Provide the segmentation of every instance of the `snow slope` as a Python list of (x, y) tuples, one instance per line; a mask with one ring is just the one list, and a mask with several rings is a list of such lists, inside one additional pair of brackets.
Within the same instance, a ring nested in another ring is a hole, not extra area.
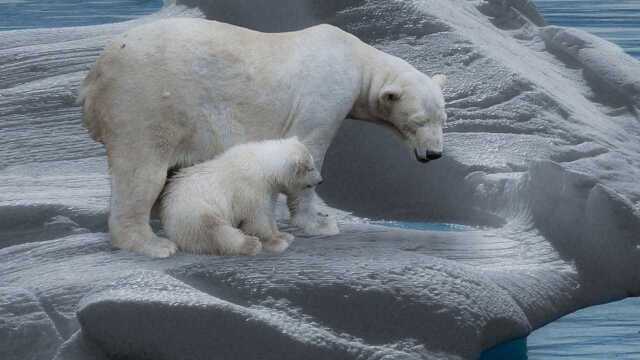
[[(355, 0), (309, 1), (279, 0), (263, 6), (249, 0), (183, 1), (187, 5), (199, 5), (202, 12), (172, 4), (152, 16), (113, 25), (0, 32), (0, 358), (5, 359), (185, 359), (235, 358), (286, 359), (471, 359), (495, 344), (522, 336), (564, 314), (586, 306), (640, 294), (640, 183), (640, 117), (640, 64), (612, 44), (581, 31), (548, 26), (527, 0), (432, 0), (410, 1)], [(346, 121), (327, 157), (322, 194), (332, 206), (374, 218), (433, 220), (479, 225), (478, 230), (454, 232), (403, 230), (372, 225), (347, 216), (341, 223), (342, 235), (325, 238), (299, 238), (283, 256), (262, 255), (254, 258), (221, 258), (180, 254), (170, 259), (158, 260), (111, 249), (105, 232), (109, 187), (104, 150), (86, 136), (74, 98), (79, 83), (109, 37), (139, 23), (165, 16), (203, 16), (267, 31), (286, 31), (321, 22), (332, 22), (381, 49), (404, 58), (426, 73), (444, 72), (450, 79), (446, 94), (449, 118), (444, 158), (426, 165), (418, 164), (389, 132), (366, 123)]]

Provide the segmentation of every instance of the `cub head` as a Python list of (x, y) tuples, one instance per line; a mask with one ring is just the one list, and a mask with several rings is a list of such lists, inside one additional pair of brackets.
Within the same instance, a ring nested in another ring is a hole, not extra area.
[(419, 162), (426, 162), (440, 158), (443, 151), (443, 127), (447, 117), (445, 110), (445, 101), (441, 90), (446, 82), (446, 77), (442, 75), (436, 75), (432, 78), (418, 71), (403, 73), (393, 80), (382, 86), (377, 96), (376, 111), (383, 124), (392, 127), (410, 148)]
[(314, 187), (320, 184), (323, 180), (319, 170), (315, 166), (313, 157), (306, 146), (299, 141), (297, 137), (284, 140), (287, 150), (287, 159), (286, 172), (283, 181), (286, 192), (298, 192), (305, 189)]

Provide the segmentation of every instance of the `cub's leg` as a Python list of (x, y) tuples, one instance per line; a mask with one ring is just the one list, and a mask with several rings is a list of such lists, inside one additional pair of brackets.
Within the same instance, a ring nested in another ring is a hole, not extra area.
[(291, 244), (295, 238), (292, 234), (286, 232), (282, 232), (278, 229), (276, 221), (276, 208), (278, 201), (279, 194), (275, 194), (271, 197), (270, 204), (270, 217), (269, 221), (272, 228), (272, 232), (275, 238), (286, 241), (289, 244)]
[(329, 214), (326, 214), (320, 211), (318, 206), (321, 201), (314, 188), (310, 188), (302, 191), (296, 194), (287, 194), (287, 204), (291, 213), (291, 224), (300, 228), (308, 235), (334, 235), (340, 233), (335, 218)]
[(286, 250), (294, 238), (291, 234), (285, 233), (278, 230), (275, 218), (275, 201), (277, 194), (266, 204), (258, 208), (254, 215), (247, 219), (243, 222), (242, 229), (245, 233), (254, 235), (260, 238), (263, 243), (263, 248), (267, 251), (275, 253), (280, 253)]
[(168, 162), (162, 159), (153, 146), (141, 142), (137, 143), (117, 144), (122, 146), (108, 147), (109, 162), (111, 177), (111, 200), (109, 222), (109, 227), (113, 245), (118, 248), (138, 252), (153, 257), (167, 257), (175, 253), (177, 249), (177, 245), (165, 238), (156, 236), (149, 225), (149, 221), (151, 209), (166, 181)]
[(253, 256), (259, 253), (262, 249), (262, 245), (260, 241), (257, 237), (245, 234), (238, 229), (226, 224), (221, 224), (207, 229), (207, 233), (210, 240), (208, 243), (208, 253), (216, 255), (244, 255)]

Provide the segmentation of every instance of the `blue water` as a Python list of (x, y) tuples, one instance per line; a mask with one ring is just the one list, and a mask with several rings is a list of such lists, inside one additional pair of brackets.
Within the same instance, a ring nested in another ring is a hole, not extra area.
[(640, 299), (633, 298), (583, 309), (559, 319), (533, 332), (525, 339), (519, 339), (503, 344), (483, 353), (481, 360), (542, 360), (565, 359), (595, 360), (614, 359), (640, 359)]
[(562, 358), (573, 359), (640, 359), (640, 299), (635, 298), (587, 308), (566, 316), (535, 331), (527, 339), (528, 360), (556, 359)]
[(163, 0), (54, 0), (50, 1), (42, 0), (0, 0), (0, 31), (34, 28), (46, 28), (78, 26), (111, 23), (129, 20), (140, 16), (152, 13), (160, 9), (163, 4)]

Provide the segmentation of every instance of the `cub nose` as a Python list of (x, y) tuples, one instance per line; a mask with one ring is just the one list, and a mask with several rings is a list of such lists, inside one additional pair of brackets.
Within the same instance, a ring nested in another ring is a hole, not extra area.
[(428, 151), (426, 153), (426, 158), (429, 160), (434, 160), (438, 159), (442, 157), (442, 152), (438, 152)]

